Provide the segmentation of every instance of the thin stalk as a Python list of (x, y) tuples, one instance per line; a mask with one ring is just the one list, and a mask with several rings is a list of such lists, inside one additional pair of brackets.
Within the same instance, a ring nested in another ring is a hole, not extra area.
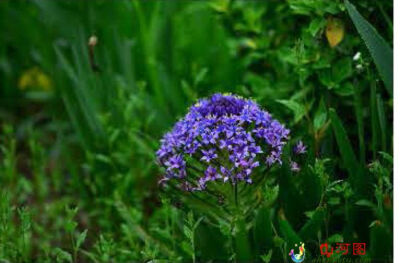
[(365, 155), (366, 157), (365, 151), (364, 130), (364, 126), (362, 109), (362, 104), (361, 93), (360, 89), (361, 89), (360, 85), (358, 85), (358, 82), (354, 81), (354, 104), (357, 122), (358, 135), (359, 141), (359, 151), (360, 161), (364, 166), (365, 162)]
[(241, 204), (238, 199), (238, 186), (237, 181), (234, 187), (234, 197), (235, 207), (233, 208), (234, 212), (234, 216), (232, 219), (233, 221), (231, 222), (232, 230), (235, 229), (234, 242), (234, 248), (236, 259), (236, 261), (241, 262), (248, 262), (251, 258), (251, 254), (250, 243), (248, 239), (248, 233), (246, 227), (245, 219), (243, 214), (243, 210), (240, 205)]
[(235, 201), (236, 208), (238, 209), (238, 186), (237, 182), (236, 182), (234, 187)]
[(372, 139), (371, 144), (373, 155), (373, 159), (375, 159), (377, 154), (377, 147), (378, 149), (377, 143), (379, 135), (378, 124), (377, 103), (376, 96), (377, 98), (376, 91), (376, 83), (372, 77), (369, 70), (367, 69), (368, 80), (369, 79), (371, 83), (370, 92), (370, 109), (371, 127)]
[(381, 134), (381, 142), (383, 151), (387, 151), (386, 131), (386, 117), (384, 109), (383, 101), (381, 95), (382, 94), (377, 94), (377, 104), (378, 118), (380, 126)]

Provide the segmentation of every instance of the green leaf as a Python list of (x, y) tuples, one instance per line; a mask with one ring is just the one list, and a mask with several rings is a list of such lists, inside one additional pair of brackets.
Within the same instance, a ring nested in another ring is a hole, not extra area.
[(338, 146), (342, 159), (344, 165), (347, 170), (349, 175), (350, 181), (353, 187), (361, 191), (366, 191), (364, 186), (365, 182), (361, 177), (361, 173), (359, 164), (349, 139), (342, 123), (334, 109), (330, 108), (330, 118), (332, 122), (332, 125)]
[(306, 108), (301, 104), (295, 101), (291, 100), (278, 100), (276, 101), (284, 105), (291, 110), (294, 114), (294, 121), (297, 122), (304, 116), (306, 112)]
[(343, 125), (336, 112), (334, 109), (330, 108), (330, 117), (332, 121), (332, 125), (339, 148), (345, 166), (348, 170), (350, 174), (357, 170), (358, 170), (358, 162), (354, 153), (353, 149), (346, 132)]
[(343, 236), (339, 234), (334, 234), (327, 239), (327, 240), (329, 244), (334, 243), (339, 243), (344, 241)]
[(270, 249), (267, 255), (262, 255), (260, 256), (263, 262), (265, 263), (269, 263), (271, 259), (272, 255), (272, 249)]
[(65, 230), (68, 232), (72, 232), (76, 229), (77, 225), (77, 223), (73, 221), (69, 221), (65, 223), (64, 226)]
[(60, 263), (63, 262), (73, 262), (71, 254), (69, 252), (65, 251), (60, 248), (56, 247), (52, 252), (52, 253), (55, 257), (56, 258), (56, 262)]
[(335, 190), (335, 186), (336, 186), (344, 181), (342, 180), (335, 180), (326, 187), (326, 191), (333, 191)]
[(196, 74), (194, 82), (194, 86), (196, 86), (202, 82), (205, 78), (208, 72), (208, 69), (207, 68), (203, 68)]
[(101, 154), (96, 154), (94, 155), (95, 159), (107, 164), (111, 164), (112, 162), (111, 158), (108, 156)]
[(311, 218), (307, 222), (301, 229), (298, 234), (305, 240), (307, 240), (311, 238), (317, 237), (318, 231), (320, 231), (322, 227), (323, 222), (325, 213), (325, 209), (320, 207), (318, 207), (313, 214)]
[(340, 10), (338, 3), (336, 1), (326, 0), (312, 0), (314, 1), (306, 0), (288, 0), (290, 7), (295, 14), (310, 15), (316, 14), (320, 16), (324, 15), (326, 13), (332, 14), (336, 14), (341, 11)]
[[(66, 85), (60, 85), (61, 96), (65, 104), (67, 111), (72, 122), (79, 134), (82, 142), (87, 148), (92, 148), (98, 140), (103, 139), (104, 131), (96, 115), (95, 107), (90, 92), (88, 95), (88, 87), (83, 87), (89, 83), (83, 78), (80, 78), (78, 73), (76, 73), (73, 67), (58, 46), (54, 46), (56, 56), (63, 70), (72, 83), (72, 86)], [(65, 81), (62, 75), (56, 76), (58, 80)]]
[(241, 262), (247, 262), (251, 261), (252, 255), (253, 255), (251, 250), (250, 241), (249, 241), (245, 222), (243, 218), (239, 217), (240, 218), (237, 218), (235, 222), (235, 226), (236, 232), (234, 236), (234, 240), (237, 254), (237, 260)]
[(267, 188), (264, 192), (265, 204), (263, 205), (268, 206), (274, 203), (276, 200), (278, 196), (279, 192), (279, 185), (274, 186), (276, 187), (270, 188), (272, 187), (267, 187)]
[(335, 83), (339, 83), (348, 78), (353, 74), (352, 66), (352, 62), (351, 58), (347, 57), (344, 58), (336, 62), (333, 67), (332, 72), (332, 78)]
[(361, 93), (361, 88), (357, 81), (356, 83), (355, 81), (355, 87), (353, 88), (354, 92), (354, 105), (356, 118), (357, 122), (357, 126), (359, 143), (359, 150), (360, 154), (359, 155), (360, 163), (365, 166), (365, 150), (364, 131), (363, 110), (362, 100)]
[(346, 82), (342, 84), (340, 84), (334, 88), (334, 92), (339, 95), (342, 96), (349, 96), (354, 94), (354, 90), (353, 86), (350, 82)]
[(271, 223), (271, 218), (270, 214), (271, 210), (266, 206), (262, 206), (258, 211), (255, 217), (254, 230), (253, 229), (254, 237), (254, 245), (257, 250), (258, 255), (259, 254), (263, 253), (269, 248), (273, 245), (273, 231)]
[(219, 229), (222, 234), (226, 236), (230, 236), (231, 234), (231, 228), (230, 224), (225, 221), (221, 220), (219, 220), (218, 223)]
[(357, 30), (361, 36), (365, 43), (368, 49), (381, 76), (386, 88), (390, 95), (393, 95), (393, 51), (387, 43), (379, 34), (376, 30), (369, 22), (365, 20), (352, 4), (347, 0), (345, 0), (345, 5), (352, 20)]
[(228, 11), (230, 0), (212, 0), (209, 2), (209, 6), (214, 10), (217, 12), (224, 13)]
[(362, 199), (358, 201), (354, 204), (361, 206), (364, 206), (372, 208), (376, 207), (375, 206), (371, 201), (363, 199)]
[(312, 217), (315, 212), (315, 210), (311, 210), (313, 211), (307, 211), (303, 213), (309, 218), (313, 218)]
[(294, 230), (291, 225), (285, 218), (279, 220), (279, 229), (283, 236), (285, 241), (287, 242), (289, 246), (293, 246), (295, 244), (300, 242), (301, 240), (301, 239)]
[(372, 136), (371, 141), (371, 147), (373, 152), (373, 156), (374, 160), (376, 158), (376, 154), (378, 147), (377, 148), (378, 142), (379, 132), (378, 117), (377, 104), (376, 83), (375, 81), (372, 81), (370, 91), (370, 108), (371, 128), (371, 132)]
[(327, 202), (329, 205), (339, 205), (340, 203), (340, 198), (338, 197), (330, 197)]
[(197, 96), (195, 90), (188, 84), (186, 80), (181, 80), (181, 84), (183, 93), (184, 93), (189, 100), (194, 102), (195, 100), (196, 102)]
[(77, 249), (78, 247), (79, 249), (85, 240), (87, 235), (87, 231), (89, 230), (85, 229), (82, 233), (80, 233), (77, 239), (76, 245)]
[(325, 26), (326, 22), (326, 20), (322, 17), (316, 17), (311, 21), (309, 25), (308, 30), (309, 31), (311, 35), (315, 37), (318, 32)]
[(393, 232), (383, 225), (381, 224), (377, 224), (371, 227), (369, 237), (370, 235), (370, 241), (369, 249), (371, 257), (376, 262), (390, 262), (393, 260), (389, 258), (392, 257), (393, 245)]
[(275, 247), (280, 247), (286, 242), (283, 240), (284, 239), (278, 236), (274, 236), (273, 241)]
[(371, 228), (375, 226), (379, 225), (379, 221), (377, 220), (375, 220), (370, 223), (369, 228)]
[(331, 69), (327, 68), (329, 69), (324, 69), (320, 71), (318, 71), (318, 77), (320, 82), (329, 89), (331, 89), (335, 87), (336, 86), (334, 81), (333, 81)]
[(200, 217), (196, 222), (193, 227), (193, 230), (195, 230), (204, 218), (205, 217)]
[(319, 106), (315, 114), (313, 122), (314, 128), (317, 130), (321, 129), (324, 124), (325, 124), (327, 117), (327, 112), (325, 104), (323, 99), (321, 99), (319, 105)]
[(379, 152), (379, 153), (382, 157), (383, 159), (387, 161), (392, 165), (393, 165), (393, 156), (385, 152)]
[(193, 250), (191, 244), (187, 243), (189, 242), (182, 241), (181, 243), (181, 247), (184, 252), (189, 255), (192, 255), (193, 254)]
[(377, 104), (378, 117), (381, 134), (382, 147), (383, 151), (386, 151), (387, 144), (386, 135), (387, 134), (386, 131), (387, 130), (386, 123), (386, 116), (385, 112), (382, 98), (380, 94), (377, 94), (376, 98), (377, 100)]
[(188, 239), (192, 239), (193, 235), (193, 233), (191, 229), (187, 226), (185, 224), (183, 231), (184, 229), (184, 233), (185, 235)]

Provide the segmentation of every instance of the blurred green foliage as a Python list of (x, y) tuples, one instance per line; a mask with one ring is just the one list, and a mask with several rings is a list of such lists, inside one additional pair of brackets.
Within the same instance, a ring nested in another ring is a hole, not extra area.
[[(201, 1), (0, 1), (0, 121), (0, 262), (144, 262), (233, 261), (241, 258), (236, 252), (250, 254), (254, 262), (289, 262), (288, 253), (295, 243), (305, 241), (308, 259), (319, 256), (320, 243), (364, 242), (368, 245), (366, 259), (391, 263), (393, 252), (392, 166), (393, 106), (388, 68), (381, 56), (389, 54), (393, 36), (392, 1), (352, 1), (353, 7), (341, 0)], [(292, 130), (292, 139), (302, 138), (309, 148), (300, 173), (295, 175), (286, 167), (268, 174), (269, 179), (257, 193), (264, 202), (262, 207), (251, 212), (252, 224), (236, 231), (225, 222), (210, 224), (201, 211), (181, 206), (177, 200), (162, 194), (157, 182), (160, 175), (154, 156), (160, 138), (193, 102), (216, 92), (229, 92), (252, 98)]]

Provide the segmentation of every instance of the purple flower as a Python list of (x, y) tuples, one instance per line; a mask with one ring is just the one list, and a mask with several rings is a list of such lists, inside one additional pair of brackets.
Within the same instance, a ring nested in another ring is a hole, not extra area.
[[(165, 175), (161, 182), (178, 181), (182, 189), (205, 190), (207, 182), (222, 178), (223, 183), (229, 181), (234, 184), (242, 181), (248, 183), (252, 182), (251, 178), (254, 168), (265, 163), (272, 165), (276, 163), (281, 164), (282, 149), (288, 140), (289, 132), (282, 124), (272, 118), (270, 114), (259, 107), (254, 101), (231, 95), (216, 94), (207, 99), (199, 100), (197, 104), (191, 107), (185, 117), (176, 123), (171, 132), (166, 133), (161, 141), (161, 145), (157, 153), (157, 163), (165, 168)], [(190, 186), (197, 183), (197, 189)], [(214, 164), (219, 169), (213, 168)]]
[(223, 181), (225, 182), (229, 180), (229, 179), (233, 179), (231, 178), (232, 176), (233, 169), (228, 169), (223, 166), (221, 166), (220, 169), (223, 177)]
[(198, 182), (199, 186), (199, 187), (201, 190), (205, 189), (207, 181), (214, 181), (217, 179), (221, 179), (222, 177), (217, 171), (214, 167), (210, 166), (209, 165), (205, 172), (203, 177), (200, 178)]
[(168, 168), (166, 169), (170, 171), (174, 169), (179, 169), (184, 167), (185, 166), (185, 162), (182, 157), (181, 155), (172, 155), (165, 163), (165, 164)]
[(217, 158), (217, 154), (216, 154), (214, 149), (210, 149), (208, 150), (201, 150), (203, 154), (203, 157), (199, 160), (203, 160), (207, 162), (208, 163), (213, 159)]
[(296, 162), (292, 161), (291, 160), (290, 165), (291, 171), (295, 172), (299, 172), (300, 171), (300, 167), (299, 166)]
[(302, 154), (306, 153), (306, 147), (301, 140), (295, 145), (293, 150), (295, 154)]

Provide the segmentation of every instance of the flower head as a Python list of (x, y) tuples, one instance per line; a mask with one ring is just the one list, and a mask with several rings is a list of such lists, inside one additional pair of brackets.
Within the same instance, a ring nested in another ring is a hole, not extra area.
[(300, 170), (300, 166), (298, 165), (299, 164), (293, 161), (291, 161), (290, 164), (291, 171), (295, 172), (299, 172)]
[(294, 153), (297, 154), (302, 154), (306, 153), (306, 147), (301, 140), (295, 145), (295, 146), (293, 150)]
[(160, 148), (157, 152), (157, 162), (166, 169), (162, 183), (176, 178), (181, 184), (182, 189), (195, 190), (203, 190), (210, 181), (230, 182), (235, 184), (241, 181), (251, 183), (251, 177), (255, 168), (264, 164), (270, 166), (276, 163), (281, 164), (282, 149), (288, 140), (289, 132), (282, 124), (272, 118), (270, 114), (259, 107), (254, 101), (231, 95), (216, 94), (207, 99), (203, 99), (190, 108), (185, 117), (177, 122), (171, 132), (164, 135)]

